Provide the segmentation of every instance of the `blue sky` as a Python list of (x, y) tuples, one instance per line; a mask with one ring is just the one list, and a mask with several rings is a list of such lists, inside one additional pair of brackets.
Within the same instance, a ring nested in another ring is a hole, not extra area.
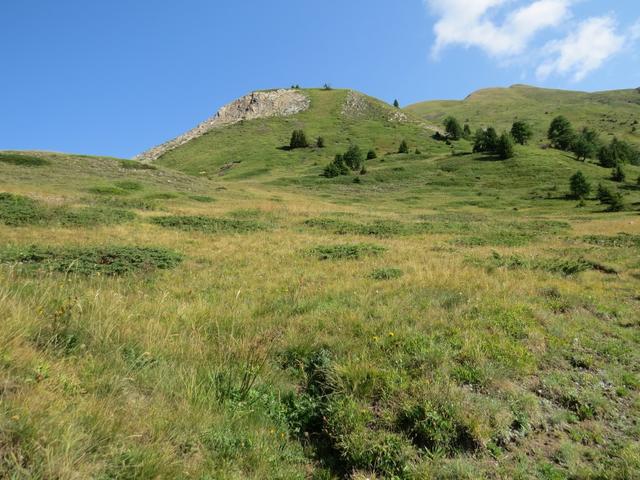
[(403, 105), (429, 99), (460, 99), (478, 88), (524, 83), (548, 87), (590, 90), (640, 87), (640, 8), (636, 0), (326, 0), (322, 1), (262, 0), (112, 0), (101, 2), (82, 0), (5, 0), (0, 3), (0, 149), (33, 149), (128, 157), (179, 134), (213, 114), (222, 105), (252, 90), (292, 85), (319, 86), (327, 82), (336, 87), (353, 88), (388, 101), (398, 98)]

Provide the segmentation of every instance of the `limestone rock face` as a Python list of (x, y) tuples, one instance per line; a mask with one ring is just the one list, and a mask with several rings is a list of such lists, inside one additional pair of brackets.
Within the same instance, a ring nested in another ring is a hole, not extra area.
[(298, 90), (281, 89), (279, 90), (254, 92), (239, 99), (221, 108), (216, 114), (188, 132), (170, 141), (149, 150), (135, 157), (135, 159), (145, 163), (153, 162), (166, 153), (188, 142), (205, 134), (214, 129), (234, 124), (244, 120), (293, 115), (307, 110), (310, 105), (310, 99), (305, 93)]

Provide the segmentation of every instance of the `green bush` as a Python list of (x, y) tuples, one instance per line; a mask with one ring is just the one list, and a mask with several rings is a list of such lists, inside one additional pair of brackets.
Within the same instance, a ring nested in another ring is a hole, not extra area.
[(366, 160), (372, 160), (377, 158), (377, 154), (375, 150), (374, 149), (370, 149), (367, 154)]
[(400, 154), (408, 154), (409, 152), (409, 148), (407, 142), (404, 140), (402, 140), (399, 147), (398, 152)]
[(39, 167), (43, 166), (50, 165), (50, 161), (43, 158), (31, 155), (22, 154), (6, 153), (0, 153), (0, 162), (19, 166), (32, 167)]
[(122, 275), (140, 271), (144, 272), (159, 269), (170, 269), (178, 265), (182, 260), (182, 255), (166, 249), (159, 248), (122, 246), (49, 248), (33, 245), (24, 247), (9, 246), (0, 250), (0, 263), (22, 265), (28, 268), (43, 268), (53, 271), (86, 275), (98, 273), (106, 275)]
[(312, 249), (311, 253), (321, 260), (340, 260), (344, 259), (355, 260), (360, 259), (366, 256), (376, 256), (386, 251), (386, 248), (377, 245), (361, 243), (361, 244), (326, 245), (318, 246)]
[(264, 224), (255, 221), (218, 218), (203, 216), (163, 216), (151, 218), (151, 222), (155, 224), (167, 228), (171, 228), (186, 231), (197, 231), (205, 233), (248, 233), (263, 230), (267, 228)]

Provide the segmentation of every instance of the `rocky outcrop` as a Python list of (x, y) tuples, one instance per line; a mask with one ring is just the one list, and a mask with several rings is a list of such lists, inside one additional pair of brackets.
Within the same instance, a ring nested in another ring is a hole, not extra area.
[(294, 115), (308, 109), (310, 105), (310, 99), (304, 92), (297, 90), (280, 89), (280, 90), (254, 92), (235, 101), (221, 108), (216, 115), (203, 122), (190, 131), (170, 141), (149, 150), (135, 157), (135, 159), (144, 162), (153, 162), (166, 153), (178, 147), (215, 129), (234, 124), (241, 121), (262, 118)]

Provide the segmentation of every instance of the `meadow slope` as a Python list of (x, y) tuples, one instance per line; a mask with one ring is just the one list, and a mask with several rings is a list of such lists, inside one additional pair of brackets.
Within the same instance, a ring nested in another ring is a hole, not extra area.
[[(627, 166), (627, 182), (612, 183), (609, 170), (559, 151), (517, 146), (515, 158), (504, 161), (471, 153), (469, 142), (437, 143), (415, 116), (400, 124), (387, 121), (387, 105), (356, 120), (339, 114), (345, 91), (313, 91), (311, 110), (291, 119), (256, 120), (211, 133), (168, 154), (151, 166), (117, 159), (31, 152), (0, 152), (0, 474), (1, 479), (365, 479), (628, 479), (640, 477), (640, 334), (640, 207), (639, 167)], [(599, 182), (623, 193), (625, 211), (612, 213), (591, 196), (581, 204), (567, 197), (569, 178), (580, 169), (595, 188)], [(321, 169), (351, 142), (377, 150), (378, 158), (366, 161), (366, 173), (326, 179)], [(293, 128), (328, 138), (325, 149), (282, 150)], [(411, 154), (396, 154), (401, 139), (408, 141)]]

